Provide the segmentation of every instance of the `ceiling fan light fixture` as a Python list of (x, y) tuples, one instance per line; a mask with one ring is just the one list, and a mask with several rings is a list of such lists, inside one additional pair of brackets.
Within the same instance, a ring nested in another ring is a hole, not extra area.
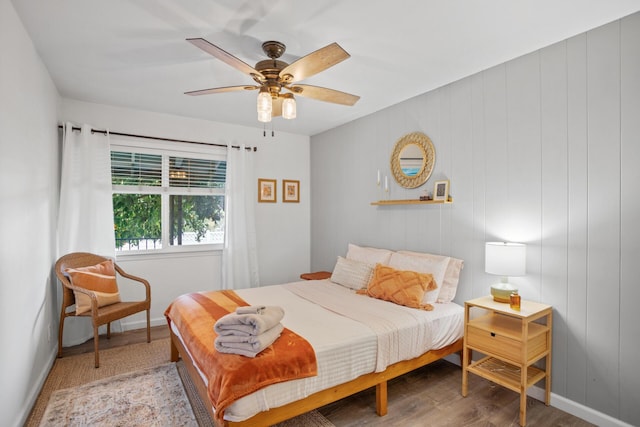
[(282, 117), (285, 119), (292, 119), (296, 118), (296, 102), (294, 97), (292, 93), (287, 93), (283, 95), (284, 100), (282, 106)]
[(259, 110), (258, 115), (258, 121), (259, 121), (263, 123), (267, 123), (271, 121), (272, 117), (271, 112), (260, 112)]
[[(281, 116), (286, 119), (296, 119), (297, 109), (294, 94), (330, 103), (352, 106), (359, 100), (358, 96), (328, 88), (306, 85), (297, 83), (321, 72), (349, 58), (349, 54), (336, 43), (332, 43), (300, 58), (289, 64), (278, 59), (284, 54), (286, 47), (283, 43), (275, 41), (267, 41), (262, 44), (263, 50), (269, 59), (261, 60), (253, 67), (219, 47), (202, 38), (189, 38), (188, 41), (208, 54), (220, 60), (239, 71), (251, 77), (257, 85), (244, 85), (221, 87), (184, 92), (191, 96), (259, 89), (256, 104), (259, 121), (265, 123), (271, 122), (272, 118)], [(283, 88), (292, 93), (281, 94)]]
[(263, 86), (260, 89), (257, 99), (257, 111), (260, 115), (260, 113), (269, 113), (269, 116), (271, 116), (272, 108), (272, 98), (268, 88)]

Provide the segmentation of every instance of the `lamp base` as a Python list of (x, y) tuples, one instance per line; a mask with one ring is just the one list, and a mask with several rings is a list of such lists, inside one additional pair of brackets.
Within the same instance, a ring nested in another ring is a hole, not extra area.
[(505, 303), (510, 303), (510, 294), (519, 290), (508, 283), (501, 282), (495, 284), (491, 286), (491, 294), (493, 297), (494, 301)]

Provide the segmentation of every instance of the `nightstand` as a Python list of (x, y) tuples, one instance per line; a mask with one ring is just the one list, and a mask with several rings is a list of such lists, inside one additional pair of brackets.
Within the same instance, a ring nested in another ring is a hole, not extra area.
[[(551, 377), (552, 322), (552, 306), (523, 300), (520, 311), (512, 310), (509, 304), (496, 302), (490, 295), (465, 302), (464, 338), (462, 376), (462, 395), (466, 397), (468, 389), (468, 372), (475, 374), (514, 391), (520, 394), (520, 426), (526, 426), (526, 392), (529, 387), (544, 379), (545, 383), (545, 405), (550, 405)], [(482, 353), (485, 357), (473, 362), (471, 360), (472, 350)], [(543, 358), (546, 358), (544, 369), (532, 365)]]

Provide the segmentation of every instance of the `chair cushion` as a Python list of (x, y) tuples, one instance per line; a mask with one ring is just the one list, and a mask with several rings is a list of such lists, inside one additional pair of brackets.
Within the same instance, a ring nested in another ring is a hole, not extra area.
[[(98, 307), (100, 307), (120, 302), (121, 300), (116, 280), (115, 270), (113, 260), (107, 260), (93, 266), (73, 268), (68, 268), (65, 270), (68, 274), (73, 285), (79, 287), (89, 290), (97, 297)], [(91, 298), (87, 295), (80, 292), (74, 291), (76, 306), (76, 315), (91, 311)]]
[(375, 268), (371, 279), (365, 291), (369, 296), (409, 307), (427, 310), (433, 310), (433, 306), (423, 302), (425, 292), (436, 289), (437, 286), (431, 274), (420, 273), (412, 271), (397, 270), (388, 266), (378, 264)]

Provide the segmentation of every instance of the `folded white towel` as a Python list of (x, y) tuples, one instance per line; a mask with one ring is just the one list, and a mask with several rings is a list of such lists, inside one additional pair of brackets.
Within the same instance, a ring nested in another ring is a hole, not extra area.
[(280, 335), (283, 329), (283, 325), (279, 323), (272, 328), (257, 336), (250, 336), (220, 335), (215, 339), (214, 343), (216, 350), (223, 353), (238, 354), (249, 357), (254, 357), (259, 353), (271, 345)]
[(266, 307), (267, 306), (245, 306), (241, 307), (237, 307), (236, 310), (236, 314), (262, 314), (262, 313)]
[(230, 313), (222, 317), (215, 323), (214, 328), (215, 332), (219, 335), (259, 335), (272, 328), (281, 321), (284, 316), (284, 312), (282, 308), (277, 306), (267, 306), (259, 313), (240, 314), (234, 313)]

